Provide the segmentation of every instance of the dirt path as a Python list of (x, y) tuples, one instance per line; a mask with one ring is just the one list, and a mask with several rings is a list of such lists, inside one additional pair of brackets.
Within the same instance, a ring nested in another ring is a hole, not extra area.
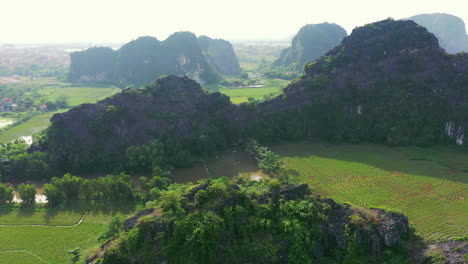
[(0, 227), (17, 227), (21, 226), (40, 227), (75, 227), (79, 225), (84, 221), (85, 217), (87, 214), (87, 212), (83, 214), (78, 221), (78, 222), (72, 225), (54, 225), (36, 224), (0, 224)]
[(6, 250), (0, 251), (0, 255), (6, 253), (12, 253), (23, 252), (28, 254), (38, 259), (40, 262), (45, 263), (51, 263), (49, 262), (48, 262), (38, 255), (28, 250), (24, 249), (14, 249), (12, 250)]

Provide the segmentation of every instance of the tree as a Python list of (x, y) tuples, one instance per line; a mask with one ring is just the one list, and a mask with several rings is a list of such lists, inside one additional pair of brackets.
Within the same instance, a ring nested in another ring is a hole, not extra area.
[(58, 109), (59, 108), (68, 108), (69, 106), (68, 98), (66, 96), (62, 95), (60, 95), (55, 101), (55, 103)]
[(56, 177), (52, 178), (52, 184), (56, 186), (58, 189), (62, 191), (64, 196), (67, 200), (70, 200), (79, 199), (80, 189), (83, 183), (84, 179), (76, 176), (72, 176), (71, 174), (67, 173), (62, 178), (58, 178)]
[(36, 188), (34, 185), (30, 184), (20, 184), (18, 187), (18, 191), (21, 198), (23, 204), (34, 204), (35, 202)]
[(58, 189), (55, 185), (51, 184), (45, 184), (44, 187), (44, 194), (47, 198), (48, 204), (50, 206), (55, 206), (62, 202), (64, 199), (64, 195), (62, 191)]
[(70, 254), (70, 260), (71, 258), (72, 263), (78, 263), (80, 258), (82, 254), (81, 250), (78, 246), (78, 248), (72, 249), (68, 251), (69, 256)]
[(11, 202), (13, 199), (13, 194), (14, 190), (12, 187), (8, 187), (4, 184), (0, 183), (0, 204), (3, 204), (7, 202)]
[(123, 226), (123, 223), (120, 217), (114, 217), (108, 225), (106, 231), (99, 235), (98, 240), (101, 241), (116, 237), (119, 233)]
[(47, 101), (46, 104), (48, 109), (51, 110), (56, 110), (58, 107), (59, 106), (55, 103), (57, 102), (51, 101)]

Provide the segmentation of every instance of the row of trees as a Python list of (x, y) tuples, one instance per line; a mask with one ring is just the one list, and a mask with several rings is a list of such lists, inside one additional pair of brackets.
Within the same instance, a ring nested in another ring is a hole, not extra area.
[(247, 139), (246, 150), (251, 156), (253, 156), (256, 160), (259, 168), (265, 172), (284, 182), (296, 182), (298, 172), (292, 169), (287, 169), (282, 161), (281, 161), (279, 156), (277, 155), (266, 146), (261, 146), (256, 140), (252, 139)]
[[(22, 202), (22, 204), (34, 204), (35, 200), (36, 192), (36, 188), (34, 185), (26, 184), (20, 184), (18, 187), (18, 192), (21, 198)], [(14, 188), (12, 187), (6, 186), (5, 184), (1, 183), (0, 184), (0, 205), (13, 202), (14, 194)]]
[(135, 200), (135, 194), (133, 186), (130, 180), (130, 176), (123, 173), (116, 175), (109, 175), (95, 179), (86, 179), (72, 175), (68, 173), (61, 178), (56, 177), (52, 178), (51, 184), (44, 184), (44, 193), (48, 200), (49, 206), (55, 206), (67, 200), (76, 200), (80, 199), (85, 200)]

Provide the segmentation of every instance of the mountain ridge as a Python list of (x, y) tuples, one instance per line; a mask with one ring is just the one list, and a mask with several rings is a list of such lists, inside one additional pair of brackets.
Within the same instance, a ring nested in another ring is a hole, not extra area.
[[(71, 82), (108, 83), (124, 87), (128, 85), (143, 85), (151, 82), (160, 76), (169, 75), (187, 76), (201, 83), (216, 83), (223, 78), (221, 74), (230, 75), (236, 75), (240, 73), (240, 67), (233, 49), (229, 42), (222, 40), (216, 40), (206, 37), (197, 38), (192, 32), (175, 32), (162, 42), (156, 38), (149, 36), (140, 37), (125, 44), (120, 49), (115, 51), (109, 48), (97, 47), (82, 51), (72, 53), (69, 78)], [(224, 68), (224, 64), (229, 65)]]

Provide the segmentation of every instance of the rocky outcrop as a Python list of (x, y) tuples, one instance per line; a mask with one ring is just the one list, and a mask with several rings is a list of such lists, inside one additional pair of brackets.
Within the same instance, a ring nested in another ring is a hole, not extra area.
[[(390, 251), (411, 235), (407, 218), (402, 214), (376, 209), (356, 209), (346, 205), (341, 205), (330, 199), (314, 198), (306, 184), (284, 186), (280, 191), (272, 189), (263, 196), (270, 201), (266, 204), (258, 203), (254, 193), (248, 193), (245, 186), (227, 183), (224, 187), (219, 187), (219, 183), (212, 185), (205, 183), (194, 188), (181, 196), (188, 197), (181, 204), (185, 209), (184, 216), (163, 215), (159, 217), (147, 218), (133, 227), (140, 238), (139, 247), (127, 248), (124, 240), (120, 249), (118, 244), (108, 250), (104, 247), (95, 255), (88, 258), (90, 264), (102, 257), (102, 263), (111, 263), (111, 261), (130, 259), (137, 261), (150, 254), (155, 263), (187, 261), (179, 256), (184, 255), (184, 243), (172, 243), (181, 239), (181, 227), (193, 239), (203, 239), (197, 235), (216, 224), (208, 219), (212, 218), (223, 223), (222, 230), (213, 229), (209, 234), (201, 233), (210, 237), (210, 244), (203, 249), (217, 252), (216, 258), (203, 258), (204, 263), (270, 263), (271, 256), (262, 251), (260, 256), (255, 254), (240, 255), (232, 260), (229, 251), (241, 248), (245, 250), (242, 244), (257, 245), (267, 237), (274, 242), (269, 253), (274, 255), (275, 263), (291, 263), (296, 248), (307, 242), (301, 236), (314, 241), (301, 257), (305, 260), (331, 260), (341, 263), (350, 258), (359, 263), (360, 259), (371, 260), (376, 263), (384, 263), (384, 251)], [(273, 229), (275, 224), (281, 227), (275, 231), (258, 225), (246, 236), (237, 236), (249, 224), (270, 222)], [(300, 241), (293, 245), (295, 237), (288, 231), (290, 221), (296, 225), (294, 230), (302, 230)], [(192, 199), (193, 193), (203, 190), (208, 199), (201, 203)], [(191, 227), (190, 221), (196, 221), (205, 213), (209, 222), (200, 222), (194, 226), (197, 230), (185, 229)], [(311, 205), (314, 204), (313, 209), (300, 209)], [(163, 248), (168, 245), (173, 248), (168, 251)], [(137, 215), (147, 215), (146, 211)], [(302, 225), (311, 225), (310, 229)], [(198, 263), (194, 258), (189, 260)], [(273, 224), (275, 220), (281, 222)], [(279, 199), (275, 198), (279, 194)], [(402, 247), (400, 253), (404, 251)], [(221, 235), (217, 236), (218, 231)]]
[(201, 48), (209, 64), (214, 68), (221, 74), (231, 76), (240, 74), (240, 66), (235, 52), (231, 43), (225, 40), (221, 39), (212, 39), (206, 36), (200, 36), (198, 39)]
[(434, 14), (423, 14), (414, 16), (409, 18), (419, 24), (427, 28), (429, 32), (434, 33), (437, 38), (438, 38), (440, 46), (445, 49), (449, 53), (457, 53), (463, 51), (468, 53), (468, 36), (466, 30), (464, 21), (460, 18), (456, 16), (448, 14), (440, 13), (436, 13)]
[(155, 209), (153, 208), (147, 208), (149, 209), (145, 209), (137, 213), (133, 216), (129, 218), (124, 221), (124, 230), (127, 231), (133, 228), (138, 224), (138, 220), (143, 216), (149, 215), (154, 213)]
[(200, 83), (215, 83), (223, 78), (217, 70), (234, 71), (237, 58), (234, 53), (228, 53), (230, 44), (219, 40), (214, 40), (202, 50), (199, 41), (193, 33), (187, 32), (176, 32), (162, 42), (153, 37), (141, 37), (126, 44), (116, 51), (106, 48), (92, 48), (85, 51), (77, 52), (71, 54), (70, 80), (74, 82), (94, 82), (115, 84), (123, 87), (130, 84), (141, 85), (153, 82), (160, 76), (167, 75), (173, 75), (186, 76)]
[(468, 250), (468, 241), (454, 241), (452, 240), (450, 241), (434, 243), (429, 244), (423, 253), (425, 255), (422, 257), (426, 258), (427, 263), (434, 263), (429, 261), (434, 259), (432, 258), (437, 258), (440, 262), (442, 258), (446, 264), (465, 264), (467, 260)]
[(305, 64), (315, 61), (340, 43), (343, 38), (347, 35), (347, 32), (340, 26), (336, 24), (326, 23), (319, 24), (312, 24), (302, 27), (292, 40), (292, 46), (282, 51), (280, 57), (274, 62), (274, 66), (278, 66), (289, 67), (296, 70), (302, 70)]

